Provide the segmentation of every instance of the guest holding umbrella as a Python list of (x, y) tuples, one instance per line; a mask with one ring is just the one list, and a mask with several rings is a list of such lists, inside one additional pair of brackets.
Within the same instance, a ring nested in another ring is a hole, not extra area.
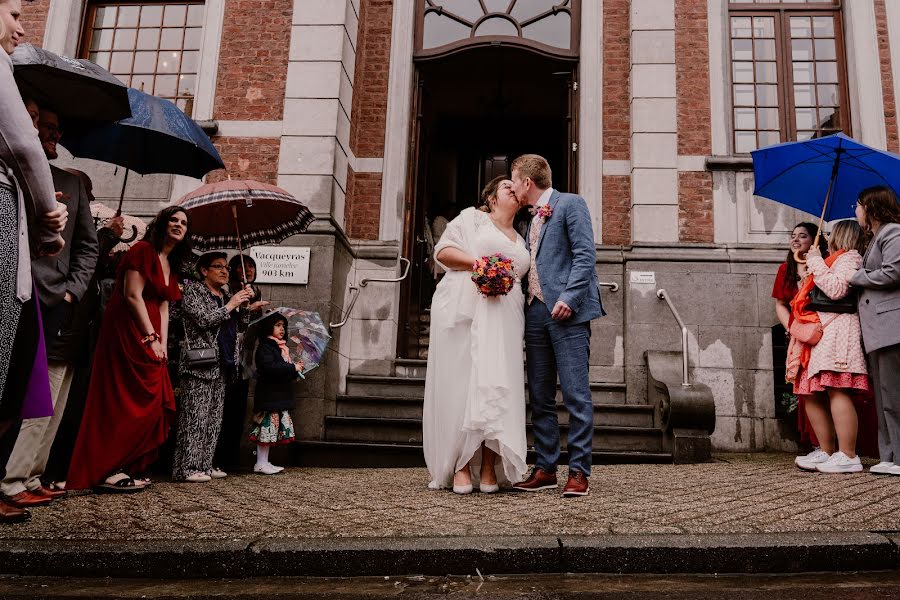
[(217, 339), (222, 325), (228, 321), (230, 314), (254, 296), (248, 286), (231, 295), (223, 290), (228, 280), (227, 255), (223, 252), (210, 252), (201, 256), (196, 266), (202, 282), (185, 282), (182, 303), (182, 315), (185, 338), (179, 370), (182, 393), (178, 419), (178, 429), (173, 468), (173, 479), (180, 481), (199, 483), (226, 476), (225, 472), (213, 465), (213, 458), (221, 427), (225, 385), (220, 366), (220, 353)]
[(144, 240), (136, 244), (125, 254), (118, 268), (115, 288), (107, 306), (100, 332), (87, 401), (67, 480), (67, 489), (95, 488), (98, 492), (138, 492), (150, 482), (131, 477), (145, 471), (156, 457), (160, 446), (164, 443), (175, 415), (174, 395), (166, 366), (169, 313), (169, 303), (181, 298), (177, 273), (182, 262), (190, 253), (188, 215), (180, 207), (168, 207), (163, 209), (149, 225)]

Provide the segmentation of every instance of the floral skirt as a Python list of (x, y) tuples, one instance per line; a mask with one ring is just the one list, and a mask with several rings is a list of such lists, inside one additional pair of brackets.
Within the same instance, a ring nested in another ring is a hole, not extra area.
[(870, 392), (869, 379), (866, 374), (862, 374), (845, 372), (821, 371), (811, 378), (808, 377), (808, 371), (804, 368), (794, 388), (794, 392), (799, 395), (810, 395), (817, 392), (824, 392), (828, 388), (845, 389), (863, 392)]
[(253, 415), (252, 426), (249, 436), (250, 441), (259, 445), (274, 445), (290, 443), (295, 439), (294, 427), (289, 411), (276, 411), (272, 412), (258, 412)]

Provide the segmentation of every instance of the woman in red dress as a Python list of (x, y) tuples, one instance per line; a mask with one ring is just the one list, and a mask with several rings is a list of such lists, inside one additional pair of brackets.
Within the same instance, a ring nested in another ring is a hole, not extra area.
[(164, 443), (175, 415), (174, 395), (166, 364), (169, 303), (180, 299), (177, 274), (180, 263), (190, 255), (188, 217), (180, 207), (167, 207), (160, 212), (148, 227), (144, 240), (134, 245), (124, 256), (118, 270), (116, 285), (104, 314), (86, 406), (67, 479), (68, 489), (94, 488), (99, 492), (139, 492), (150, 481), (136, 480), (130, 476), (142, 473), (155, 460), (159, 447)]

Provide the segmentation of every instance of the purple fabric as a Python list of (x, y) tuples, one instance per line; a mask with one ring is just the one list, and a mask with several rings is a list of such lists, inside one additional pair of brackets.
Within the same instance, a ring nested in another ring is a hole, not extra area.
[[(41, 313), (40, 309), (37, 309), (38, 331), (39, 338), (33, 366), (21, 412), (21, 419), (38, 418), (52, 416), (54, 413), (49, 381), (47, 355)], [(37, 291), (36, 288), (33, 292), (34, 301), (37, 302)]]

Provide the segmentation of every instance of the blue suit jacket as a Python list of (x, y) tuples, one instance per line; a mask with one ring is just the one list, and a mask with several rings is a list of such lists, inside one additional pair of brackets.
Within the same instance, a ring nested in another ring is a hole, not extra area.
[[(560, 299), (573, 310), (573, 316), (562, 323), (571, 324), (583, 323), (606, 314), (602, 306), (598, 281), (595, 269), (596, 252), (591, 219), (586, 202), (582, 197), (553, 190), (548, 203), (552, 210), (551, 216), (542, 224), (538, 239), (535, 264), (530, 266), (537, 271), (545, 304), (550, 310)], [(526, 276), (524, 280), (526, 298), (528, 281)]]

